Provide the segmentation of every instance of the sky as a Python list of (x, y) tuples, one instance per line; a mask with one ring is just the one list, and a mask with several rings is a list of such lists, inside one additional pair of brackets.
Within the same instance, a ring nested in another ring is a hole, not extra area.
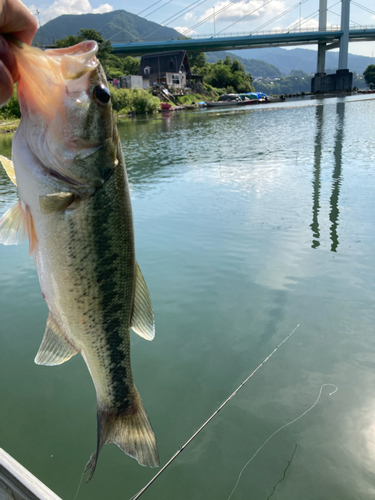
[[(190, 36), (219, 34), (224, 35), (253, 32), (257, 30), (266, 31), (299, 27), (304, 30), (318, 27), (318, 18), (319, 0), (250, 0), (140, 0), (136, 2), (128, 0), (108, 0), (108, 3), (103, 3), (99, 0), (42, 0), (37, 0), (32, 3), (25, 2), (34, 15), (38, 9), (40, 21), (42, 25), (48, 21), (63, 14), (102, 13), (122, 9), (145, 18), (156, 23), (171, 27)], [(368, 26), (375, 27), (375, 0), (351, 0), (350, 17), (352, 28)], [(373, 42), (352, 42), (349, 46), (349, 53), (373, 57), (375, 62), (375, 41)], [(327, 26), (340, 26), (341, 0), (328, 0)], [(303, 48), (316, 48), (313, 46), (303, 46)]]

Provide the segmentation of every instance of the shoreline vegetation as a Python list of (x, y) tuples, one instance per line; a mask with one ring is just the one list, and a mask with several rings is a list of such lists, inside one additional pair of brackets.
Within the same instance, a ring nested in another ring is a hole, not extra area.
[[(222, 60), (212, 63), (207, 63), (205, 53), (187, 53), (192, 74), (201, 75), (204, 83), (195, 84), (192, 88), (185, 89), (182, 95), (178, 94), (174, 88), (169, 89), (171, 96), (169, 103), (176, 107), (194, 104), (200, 101), (216, 101), (221, 94), (238, 93), (247, 93), (255, 91), (251, 75), (247, 73), (243, 64), (234, 57), (228, 55)], [(125, 75), (137, 75), (140, 62), (139, 58), (128, 56), (124, 58), (118, 57), (112, 54), (112, 44), (94, 29), (80, 29), (77, 35), (58, 39), (54, 45), (59, 48), (69, 47), (85, 40), (95, 40), (98, 44), (98, 50), (97, 55), (109, 80)], [(162, 102), (167, 100), (156, 86), (146, 90), (137, 88), (129, 89), (122, 88), (118, 89), (110, 84), (111, 99), (116, 118), (144, 114), (151, 114), (160, 110)], [(15, 85), (13, 95), (0, 110), (0, 133), (13, 132), (17, 128), (21, 114)], [(302, 84), (298, 80), (304, 80), (307, 75), (299, 71), (294, 71), (292, 76), (280, 79), (288, 80), (287, 92), (278, 84), (267, 90), (268, 94), (278, 95), (283, 94), (287, 96), (300, 95), (300, 91), (296, 88)], [(364, 73), (368, 87), (375, 79), (375, 65), (370, 65)], [(258, 87), (258, 91), (264, 91)], [(308, 93), (302, 91), (302, 95)], [(261, 86), (258, 82), (257, 87)], [(293, 85), (289, 82), (293, 81)]]

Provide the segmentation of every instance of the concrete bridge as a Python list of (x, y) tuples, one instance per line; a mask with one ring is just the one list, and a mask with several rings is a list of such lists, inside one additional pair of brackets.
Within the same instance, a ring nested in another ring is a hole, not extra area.
[[(178, 50), (186, 50), (194, 52), (202, 52), (246, 49), (251, 48), (274, 47), (290, 46), (321, 43), (330, 44), (329, 48), (337, 48), (344, 33), (340, 28), (329, 30), (321, 30), (291, 32), (287, 30), (264, 34), (246, 34), (234, 36), (230, 36), (183, 39), (175, 39), (160, 41), (135, 40), (124, 42), (112, 42), (113, 48), (114, 55), (124, 55), (139, 56), (144, 54)], [(349, 29), (349, 41), (375, 41), (375, 26), (359, 29)]]
[[(375, 26), (358, 29), (350, 29), (349, 15), (350, 11), (350, 0), (342, 0), (341, 19), (341, 26), (337, 29), (327, 30), (327, 0), (319, 0), (319, 27), (317, 31), (289, 31), (264, 34), (251, 34), (236, 36), (229, 36), (198, 38), (186, 38), (161, 41), (133, 41), (118, 43), (113, 43), (113, 54), (118, 55), (127, 55), (138, 56), (143, 54), (179, 50), (202, 52), (268, 47), (292, 46), (307, 44), (318, 44), (317, 70), (315, 76), (312, 80), (312, 93), (329, 91), (352, 90), (352, 75), (349, 71), (348, 64), (348, 49), (349, 41), (375, 41)], [(325, 55), (326, 51), (339, 47), (339, 62), (338, 69), (335, 75), (325, 75)]]

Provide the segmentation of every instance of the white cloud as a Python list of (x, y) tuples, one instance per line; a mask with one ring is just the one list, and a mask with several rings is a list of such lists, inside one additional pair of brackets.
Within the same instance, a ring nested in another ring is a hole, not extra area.
[[(219, 20), (222, 21), (236, 21), (243, 16), (247, 16), (244, 20), (245, 23), (252, 19), (262, 17), (266, 14), (276, 14), (285, 10), (285, 3), (281, 0), (276, 0), (262, 8), (266, 1), (260, 0), (242, 0), (230, 6), (230, 0), (224, 0), (215, 4), (215, 21)], [(202, 20), (209, 16), (213, 16), (213, 9), (211, 8), (206, 10), (204, 14), (199, 18)], [(213, 17), (208, 21), (213, 23)]]
[(33, 4), (29, 5), (29, 9), (35, 14), (37, 8), (40, 13), (40, 21), (42, 25), (51, 20), (63, 14), (76, 14), (99, 13), (109, 12), (113, 10), (113, 7), (108, 3), (100, 5), (97, 9), (93, 9), (89, 1), (90, 0), (56, 0), (49, 6), (44, 5), (37, 7)]
[[(301, 27), (301, 31), (317, 30), (319, 26), (319, 24), (318, 20), (314, 19), (306, 19), (302, 17), (301, 20), (299, 18), (297, 19), (291, 24), (286, 28), (288, 29), (295, 30), (299, 31), (299, 27)], [(327, 28), (329, 29), (331, 26), (331, 24), (327, 22)]]
[(109, 5), (111, 4), (106, 3), (101, 5), (97, 8), (92, 10), (91, 13), (105, 13), (113, 11), (113, 6)]
[(190, 28), (188, 27), (174, 27), (172, 28), (178, 31), (178, 32), (182, 34), (188, 30), (189, 30), (189, 34), (188, 32), (187, 36), (190, 36), (197, 33), (195, 30), (190, 30)]
[(194, 13), (190, 12), (189, 12), (185, 14), (184, 19), (186, 21), (187, 21), (193, 18), (194, 17)]

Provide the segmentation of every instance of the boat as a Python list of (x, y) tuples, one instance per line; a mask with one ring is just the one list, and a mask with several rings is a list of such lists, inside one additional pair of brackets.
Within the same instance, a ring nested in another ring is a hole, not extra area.
[(250, 105), (259, 104), (259, 99), (250, 99), (246, 97), (245, 99), (240, 102), (237, 103), (240, 105)]
[(170, 103), (166, 103), (162, 102), (161, 105), (161, 109), (164, 110), (169, 110), (173, 107), (172, 106)]
[(225, 94), (221, 95), (218, 99), (218, 101), (223, 102), (232, 101), (236, 101), (238, 102), (242, 100), (240, 94), (230, 93), (229, 94)]
[(210, 101), (206, 102), (206, 104), (207, 107), (223, 107), (236, 106), (240, 103), (237, 101)]
[(207, 107), (221, 107), (232, 106), (237, 105), (242, 103), (242, 99), (241, 98), (238, 94), (231, 93), (229, 94), (225, 94), (221, 95), (218, 99), (218, 101), (212, 101), (206, 102)]

